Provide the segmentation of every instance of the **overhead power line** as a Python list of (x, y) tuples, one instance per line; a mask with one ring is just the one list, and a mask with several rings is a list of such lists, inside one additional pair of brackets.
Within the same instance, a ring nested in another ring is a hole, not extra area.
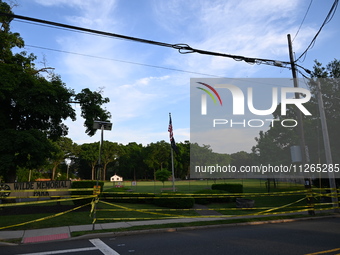
[(85, 32), (88, 33), (116, 38), (148, 44), (177, 49), (179, 53), (183, 54), (196, 53), (213, 56), (225, 57), (234, 59), (236, 61), (244, 61), (249, 64), (264, 64), (281, 67), (289, 68), (290, 62), (284, 61), (280, 61), (268, 59), (256, 58), (247, 57), (238, 55), (234, 55), (216, 52), (197, 49), (191, 47), (187, 44), (180, 43), (178, 44), (172, 44), (145, 39), (118, 34), (102, 31), (96, 30), (60, 23), (38, 19), (30, 17), (0, 12), (0, 16), (7, 16), (16, 19), (24, 20), (36, 23), (45, 24), (55, 27), (60, 27), (66, 29)]
[(333, 4), (324, 21), (320, 27), (318, 31), (306, 49), (295, 61), (296, 62), (300, 60), (308, 51), (314, 44), (318, 36), (325, 25), (331, 21), (336, 11), (338, 4), (339, 0), (335, 0)]
[(28, 44), (24, 45), (28, 47), (34, 48), (52, 51), (63, 53), (76, 55), (81, 56), (94, 58), (106, 60), (113, 61), (130, 64), (143, 66), (155, 68), (168, 70), (180, 72), (207, 76), (219, 78), (224, 78), (221, 76), (197, 72), (190, 71), (173, 68), (153, 65), (128, 61), (110, 58), (97, 56), (86, 54), (68, 51), (63, 50), (59, 50), (45, 47), (30, 45), (26, 45)]
[(305, 20), (305, 18), (306, 18), (311, 6), (313, 2), (313, 0), (310, 0), (310, 3), (305, 14), (299, 27), (293, 39), (292, 38), (292, 42), (294, 41), (298, 34)]

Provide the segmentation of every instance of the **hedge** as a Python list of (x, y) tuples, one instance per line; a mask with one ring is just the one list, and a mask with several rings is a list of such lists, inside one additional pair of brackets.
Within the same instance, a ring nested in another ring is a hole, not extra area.
[(184, 197), (179, 195), (168, 193), (169, 194), (165, 194), (157, 195), (154, 200), (154, 204), (158, 206), (165, 207), (173, 209), (188, 209), (193, 207), (195, 203), (195, 199), (194, 198), (190, 196), (186, 196)]
[(243, 185), (241, 184), (228, 184), (224, 183), (226, 184), (212, 184), (211, 188), (213, 189), (211, 190), (222, 190), (231, 193), (243, 193)]
[[(72, 181), (71, 188), (74, 189), (92, 188), (97, 185), (97, 181), (74, 181), (73, 183)], [(93, 190), (88, 190), (90, 191), (71, 191), (71, 195), (73, 196), (76, 195), (80, 195), (84, 196), (89, 195), (93, 195)], [(87, 198), (89, 199), (82, 199), (74, 200), (73, 203), (77, 206), (79, 206), (88, 203), (92, 201), (92, 198)], [(101, 193), (103, 190), (104, 182), (100, 181), (98, 183), (101, 188)]]
[[(212, 197), (201, 196), (195, 196), (195, 202), (199, 204), (203, 204), (203, 205), (211, 203), (227, 203), (232, 201), (231, 197), (227, 195), (226, 191), (222, 190), (198, 190), (200, 191), (196, 191), (195, 194), (206, 194), (207, 196), (212, 195)], [(214, 196), (218, 196), (219, 195), (221, 196), (226, 195), (223, 197), (213, 197)]]
[[(155, 196), (154, 194), (146, 193), (124, 193), (110, 192), (108, 193), (103, 193), (101, 197), (101, 199), (111, 202), (128, 203), (137, 203), (139, 204), (152, 203)], [(139, 197), (146, 197), (141, 199)], [(123, 192), (125, 191), (121, 191), (119, 192)]]

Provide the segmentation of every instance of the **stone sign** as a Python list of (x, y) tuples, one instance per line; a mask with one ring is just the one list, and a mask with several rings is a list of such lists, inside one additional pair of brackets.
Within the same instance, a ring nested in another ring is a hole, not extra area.
[(36, 182), (26, 182), (4, 183), (0, 183), (0, 198), (8, 198), (6, 197), (15, 198), (36, 197), (45, 196), (43, 197), (50, 196), (64, 196), (69, 195), (69, 191), (66, 191), (71, 188), (71, 181), (40, 181)]

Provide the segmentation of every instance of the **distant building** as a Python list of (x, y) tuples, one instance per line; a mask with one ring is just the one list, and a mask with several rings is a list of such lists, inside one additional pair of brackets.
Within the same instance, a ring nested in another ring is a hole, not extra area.
[(123, 181), (123, 178), (115, 174), (115, 175), (110, 178), (110, 181), (113, 182), (119, 182)]

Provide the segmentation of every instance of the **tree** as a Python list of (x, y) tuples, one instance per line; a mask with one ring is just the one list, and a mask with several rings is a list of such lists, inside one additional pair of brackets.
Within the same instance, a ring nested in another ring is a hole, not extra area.
[(170, 144), (163, 140), (156, 143), (152, 143), (148, 145), (146, 150), (147, 152), (145, 156), (145, 160), (144, 161), (149, 168), (153, 169), (154, 173), (153, 174), (154, 181), (156, 179), (155, 172), (157, 168), (162, 169), (168, 166), (169, 162), (170, 154)]
[(160, 169), (162, 170), (157, 170), (155, 173), (156, 180), (161, 181), (163, 184), (163, 188), (164, 186), (164, 182), (169, 179), (170, 175), (171, 177), (171, 172), (166, 169)]
[(188, 178), (190, 175), (190, 167), (189, 169), (190, 163), (190, 142), (188, 141), (183, 142), (185, 143), (177, 143), (178, 153), (174, 153), (174, 164), (175, 176), (176, 176), (182, 179)]
[(122, 146), (118, 145), (118, 143), (114, 143), (109, 141), (104, 141), (102, 147), (101, 161), (102, 165), (102, 172), (103, 170), (102, 178), (105, 182), (107, 169), (108, 164), (112, 163), (113, 162), (117, 162), (122, 153), (123, 153)]
[(81, 145), (79, 154), (80, 158), (86, 161), (87, 163), (91, 168), (91, 180), (95, 180), (95, 169), (97, 165), (99, 156), (99, 142), (95, 142), (97, 143), (91, 143), (83, 144)]
[(75, 154), (75, 152), (74, 147), (77, 145), (73, 144), (73, 143), (71, 139), (66, 137), (62, 137), (52, 143), (55, 148), (55, 150), (52, 154), (50, 158), (51, 163), (52, 167), (52, 174), (51, 179), (54, 180), (56, 176), (56, 173), (58, 166), (68, 158)]
[(119, 164), (119, 169), (120, 175), (127, 179), (130, 179), (135, 180), (143, 178), (143, 173), (146, 168), (145, 164), (143, 160), (143, 152), (145, 148), (144, 148), (142, 144), (138, 144), (134, 142), (132, 142), (123, 147), (123, 153), (119, 158), (118, 160)]
[(252, 153), (248, 153), (244, 151), (239, 151), (241, 152), (237, 152), (230, 155), (231, 159), (231, 165), (238, 167), (236, 168), (239, 169), (240, 169), (241, 166), (249, 166), (254, 165), (253, 155)]
[[(340, 155), (340, 144), (337, 142), (339, 137), (338, 127), (340, 122), (340, 61), (335, 59), (324, 67), (316, 60), (311, 77), (315, 80), (316, 78), (321, 79), (321, 88), (324, 104), (332, 153), (333, 163), (339, 163)], [(291, 163), (290, 152), (290, 147), (294, 145), (299, 145), (298, 127), (283, 127), (280, 125), (276, 125), (265, 132), (261, 131), (258, 138), (256, 138), (257, 144), (253, 149), (253, 152), (260, 163), (283, 164), (287, 165)], [(324, 148), (322, 140), (321, 127), (319, 115), (317, 96), (317, 83), (310, 80), (308, 85), (311, 92), (312, 96), (309, 102), (303, 105), (311, 112), (312, 116), (304, 116), (303, 120), (305, 139), (309, 154), (309, 163), (326, 163), (325, 160)], [(297, 119), (297, 115), (293, 107), (289, 106), (285, 118), (290, 119)], [(278, 108), (273, 114), (274, 119), (282, 119)]]
[[(18, 33), (11, 33), (10, 28), (11, 18), (1, 15), (0, 20), (0, 141), (1, 145), (0, 152), (0, 175), (3, 175), (6, 182), (14, 182), (16, 175), (16, 169), (20, 167), (34, 169), (46, 163), (46, 159), (52, 157), (52, 153), (55, 149), (48, 139), (55, 141), (59, 138), (67, 135), (68, 127), (62, 122), (69, 118), (74, 121), (76, 117), (75, 111), (72, 107), (71, 102), (78, 102), (82, 110), (81, 116), (85, 119), (86, 133), (91, 136), (96, 132), (92, 126), (94, 120), (101, 120), (106, 121), (111, 114), (100, 106), (108, 102), (109, 98), (103, 98), (99, 92), (91, 92), (88, 88), (77, 94), (71, 89), (67, 88), (59, 76), (51, 72), (46, 68), (38, 69), (35, 65), (36, 56), (24, 52), (13, 54), (11, 50), (15, 47), (22, 48), (25, 43)], [(10, 7), (0, 0), (0, 12), (12, 14)], [(46, 77), (40, 73), (49, 72)]]

